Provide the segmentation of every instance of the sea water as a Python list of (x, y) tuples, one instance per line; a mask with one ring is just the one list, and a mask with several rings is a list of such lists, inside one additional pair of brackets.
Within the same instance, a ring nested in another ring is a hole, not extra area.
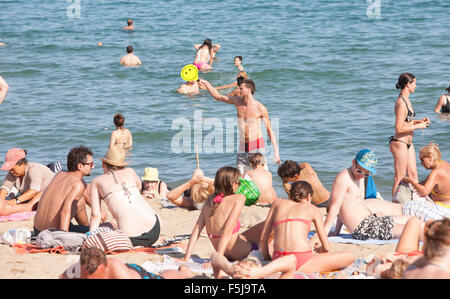
[[(237, 116), (234, 106), (216, 101), (205, 92), (195, 96), (180, 95), (175, 90), (183, 82), (180, 76), (182, 67), (193, 62), (195, 51), (193, 46), (208, 38), (222, 46), (213, 63), (213, 71), (199, 75), (216, 86), (228, 84), (235, 80), (237, 72), (233, 62), (235, 56), (242, 55), (244, 68), (256, 84), (255, 98), (267, 107), (279, 145), (281, 159), (310, 163), (325, 186), (330, 190), (336, 174), (350, 165), (353, 158), (360, 149), (369, 148), (377, 153), (378, 163), (374, 180), (382, 196), (389, 201), (394, 176), (393, 159), (388, 147), (388, 137), (394, 134), (394, 104), (399, 91), (395, 87), (399, 74), (411, 71), (417, 78), (417, 90), (410, 98), (418, 119), (428, 116), (432, 124), (425, 130), (416, 131), (414, 142), (417, 158), (419, 149), (431, 141), (438, 143), (444, 159), (449, 160), (449, 120), (432, 112), (435, 104), (450, 83), (450, 35), (450, 1), (396, 1), (390, 0), (318, 1), (147, 1), (65, 0), (51, 1), (1, 0), (0, 5), (0, 39), (6, 46), (0, 48), (0, 75), (10, 84), (10, 90), (4, 103), (0, 105), (1, 123), (0, 161), (11, 147), (26, 148), (28, 160), (45, 164), (55, 161), (66, 163), (66, 157), (71, 148), (81, 144), (91, 147), (94, 153), (95, 167), (87, 181), (102, 173), (100, 158), (107, 152), (115, 112), (125, 115), (125, 125), (133, 134), (133, 149), (128, 159), (140, 177), (148, 166), (159, 168), (159, 177), (173, 187), (189, 179), (197, 164), (195, 147), (199, 149), (199, 164), (207, 176), (213, 177), (218, 167), (236, 164), (237, 129), (232, 127)], [(129, 44), (143, 63), (140, 67), (122, 67), (118, 62)], [(270, 152), (269, 168), (273, 175), (275, 188), (279, 196), (285, 196)], [(133, 18), (136, 31), (130, 32), (122, 29), (128, 18)], [(422, 180), (428, 173), (418, 162), (419, 175)], [(270, 140), (266, 139), (267, 147), (271, 148)]]

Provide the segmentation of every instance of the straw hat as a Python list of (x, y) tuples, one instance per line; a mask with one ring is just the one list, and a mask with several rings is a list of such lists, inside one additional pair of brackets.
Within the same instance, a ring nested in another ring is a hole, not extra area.
[(157, 168), (147, 167), (144, 171), (144, 176), (140, 178), (144, 181), (160, 181), (158, 177), (158, 170)]
[(116, 146), (111, 146), (111, 147), (103, 158), (100, 158), (103, 162), (113, 166), (117, 166), (119, 167), (126, 166), (130, 163), (127, 161), (125, 161), (125, 152), (123, 148)]

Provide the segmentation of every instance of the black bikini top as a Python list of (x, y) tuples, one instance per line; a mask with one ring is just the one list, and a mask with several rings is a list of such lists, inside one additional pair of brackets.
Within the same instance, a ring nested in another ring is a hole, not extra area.
[(408, 113), (405, 120), (406, 122), (410, 122), (414, 119), (415, 115), (416, 115), (414, 110), (412, 111), (410, 111), (407, 103), (404, 97), (400, 94), (401, 99), (403, 100), (407, 108), (408, 112)]
[(442, 106), (441, 111), (443, 113), (450, 113), (450, 102), (447, 96), (445, 96), (446, 98), (446, 103)]

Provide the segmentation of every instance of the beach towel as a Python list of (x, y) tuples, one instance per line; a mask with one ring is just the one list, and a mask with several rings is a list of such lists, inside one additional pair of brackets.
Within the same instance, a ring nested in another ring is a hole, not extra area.
[(367, 240), (358, 240), (353, 238), (351, 234), (340, 234), (339, 236), (327, 237), (330, 242), (342, 243), (347, 244), (357, 244), (366, 245), (370, 244), (377, 245), (382, 245), (396, 243), (398, 242), (398, 239), (384, 240), (369, 239)]
[(0, 216), (0, 222), (13, 221), (20, 221), (27, 220), (33, 217), (36, 213), (36, 211), (32, 211), (28, 212), (21, 212), (9, 215), (10, 216)]
[(55, 246), (57, 247), (43, 249), (38, 247), (39, 246), (32, 244), (29, 243), (25, 244), (13, 244), (12, 246), (16, 254), (21, 254), (40, 253), (44, 253), (46, 252), (52, 254), (65, 254), (69, 253), (69, 251), (65, 250), (63, 246)]
[(175, 260), (171, 257), (167, 255), (163, 255), (163, 261), (154, 263), (150, 261), (147, 261), (141, 265), (147, 272), (154, 273), (160, 273), (166, 270), (177, 270), (181, 265), (185, 265), (189, 267), (191, 271), (195, 273), (200, 275), (213, 276), (213, 271), (212, 267), (204, 268), (202, 265), (210, 261), (208, 259), (192, 258), (193, 262), (183, 263), (185, 262), (179, 262)]

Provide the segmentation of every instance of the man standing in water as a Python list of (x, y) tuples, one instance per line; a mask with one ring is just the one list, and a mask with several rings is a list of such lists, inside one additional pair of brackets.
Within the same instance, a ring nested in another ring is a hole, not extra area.
[(123, 56), (120, 61), (120, 63), (124, 66), (137, 66), (141, 64), (142, 64), (140, 59), (135, 55), (133, 54), (134, 50), (132, 46), (130, 44), (126, 49), (126, 50), (128, 54)]
[(237, 167), (242, 174), (252, 169), (250, 165), (250, 154), (257, 152), (264, 154), (265, 148), (261, 127), (261, 120), (263, 121), (272, 144), (274, 152), (274, 160), (277, 164), (281, 164), (276, 137), (272, 129), (267, 108), (262, 104), (254, 99), (255, 85), (253, 81), (249, 79), (242, 80), (238, 86), (239, 90), (239, 96), (228, 96), (220, 94), (207, 80), (199, 79), (199, 86), (207, 89), (213, 98), (219, 101), (229, 104), (234, 104), (236, 108), (240, 142), (239, 147), (239, 151), (237, 157)]

